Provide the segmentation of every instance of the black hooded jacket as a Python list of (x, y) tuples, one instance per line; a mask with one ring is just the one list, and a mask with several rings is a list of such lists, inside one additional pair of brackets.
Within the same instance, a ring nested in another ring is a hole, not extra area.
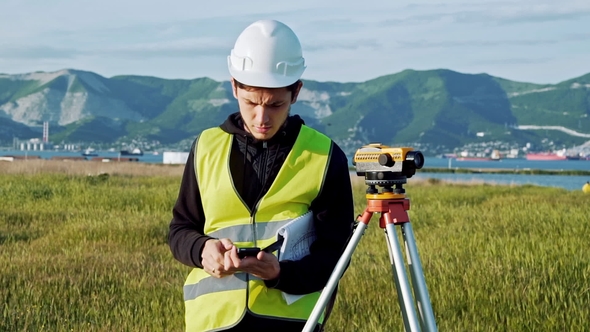
[[(305, 294), (321, 290), (326, 284), (352, 232), (354, 221), (353, 199), (347, 157), (338, 145), (332, 142), (330, 158), (326, 178), (319, 194), (310, 206), (314, 216), (317, 239), (311, 246), (309, 255), (298, 261), (280, 261), (280, 276), (275, 280), (266, 281), (267, 286), (292, 294)], [(226, 132), (234, 135), (230, 160), (230, 169), (236, 190), (251, 211), (270, 187), (293, 145), (304, 122), (298, 115), (289, 116), (285, 124), (270, 141), (258, 141), (245, 131), (240, 113), (234, 113), (219, 127)], [(194, 149), (197, 137), (188, 157), (177, 200), (173, 210), (173, 218), (170, 223), (168, 240), (173, 256), (179, 261), (188, 266), (202, 268), (201, 253), (206, 240), (212, 238), (203, 233), (205, 218), (195, 172)]]

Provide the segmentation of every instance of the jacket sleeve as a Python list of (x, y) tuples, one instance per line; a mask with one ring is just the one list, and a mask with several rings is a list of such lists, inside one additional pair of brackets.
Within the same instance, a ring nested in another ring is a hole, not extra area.
[(266, 281), (267, 286), (292, 294), (305, 294), (318, 291), (324, 288), (352, 234), (354, 223), (354, 211), (352, 187), (347, 157), (344, 153), (336, 144), (332, 142), (332, 152), (325, 180), (321, 191), (317, 198), (312, 202), (310, 209), (314, 212), (315, 228), (317, 238), (311, 246), (309, 255), (297, 261), (284, 261), (280, 262), (281, 271), (278, 279)]
[(195, 140), (189, 154), (184, 170), (177, 199), (172, 211), (173, 217), (169, 225), (168, 243), (170, 247), (173, 257), (182, 263), (188, 266), (202, 268), (201, 259), (201, 252), (206, 241), (212, 238), (203, 234), (205, 219), (196, 174), (196, 167), (194, 163), (194, 153), (197, 140)]

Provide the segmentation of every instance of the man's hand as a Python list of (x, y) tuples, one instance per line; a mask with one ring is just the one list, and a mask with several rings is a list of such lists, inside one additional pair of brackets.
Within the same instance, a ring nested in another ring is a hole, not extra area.
[(242, 259), (238, 258), (237, 249), (238, 248), (234, 247), (224, 253), (224, 270), (233, 271), (239, 270), (253, 275), (264, 280), (269, 280), (277, 278), (280, 273), (280, 266), (277, 257), (272, 254), (261, 251), (255, 256), (250, 257), (246, 257)]
[(201, 254), (203, 269), (213, 277), (220, 278), (233, 274), (238, 271), (249, 273), (263, 280), (269, 280), (277, 278), (280, 273), (280, 266), (277, 257), (272, 254), (261, 251), (255, 256), (251, 257), (239, 258), (237, 253), (237, 249), (230, 239), (224, 238), (219, 240), (213, 239), (206, 241), (203, 250)]
[(226, 253), (233, 249), (235, 251), (235, 247), (230, 239), (224, 238), (219, 240), (211, 239), (206, 241), (201, 254), (203, 269), (212, 276), (219, 278), (230, 275), (236, 272), (236, 269), (231, 269), (229, 270), (224, 267), (224, 257)]

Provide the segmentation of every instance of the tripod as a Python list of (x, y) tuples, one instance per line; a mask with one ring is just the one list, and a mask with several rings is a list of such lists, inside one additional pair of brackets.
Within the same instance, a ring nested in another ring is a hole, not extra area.
[[(413, 232), (407, 211), (410, 207), (410, 201), (406, 198), (403, 186), (406, 182), (406, 176), (385, 180), (365, 180), (368, 186), (367, 193), (367, 205), (362, 215), (358, 216), (356, 225), (352, 235), (345, 249), (318, 300), (303, 330), (307, 332), (311, 332), (317, 323), (329, 300), (338, 282), (342, 276), (373, 214), (377, 212), (381, 214), (379, 224), (385, 233), (400, 307), (404, 325), (406, 332), (422, 331), (427, 332), (436, 332), (437, 328), (434, 317)], [(397, 235), (396, 226), (400, 227), (406, 250), (408, 267), (411, 276), (412, 284), (408, 281), (405, 262)], [(382, 192), (378, 190), (377, 186), (382, 186)], [(415, 311), (417, 307), (419, 315)]]

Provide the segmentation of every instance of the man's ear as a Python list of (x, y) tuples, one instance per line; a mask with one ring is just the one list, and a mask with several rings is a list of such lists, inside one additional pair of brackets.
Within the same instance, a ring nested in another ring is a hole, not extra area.
[(237, 85), (233, 77), (232, 77), (230, 81), (232, 88), (233, 94), (236, 99), (238, 99), (237, 90)]
[(292, 99), (291, 104), (294, 104), (296, 101), (299, 93), (303, 85), (303, 82), (300, 80), (299, 79), (297, 86), (297, 87), (293, 93), (292, 94)]

